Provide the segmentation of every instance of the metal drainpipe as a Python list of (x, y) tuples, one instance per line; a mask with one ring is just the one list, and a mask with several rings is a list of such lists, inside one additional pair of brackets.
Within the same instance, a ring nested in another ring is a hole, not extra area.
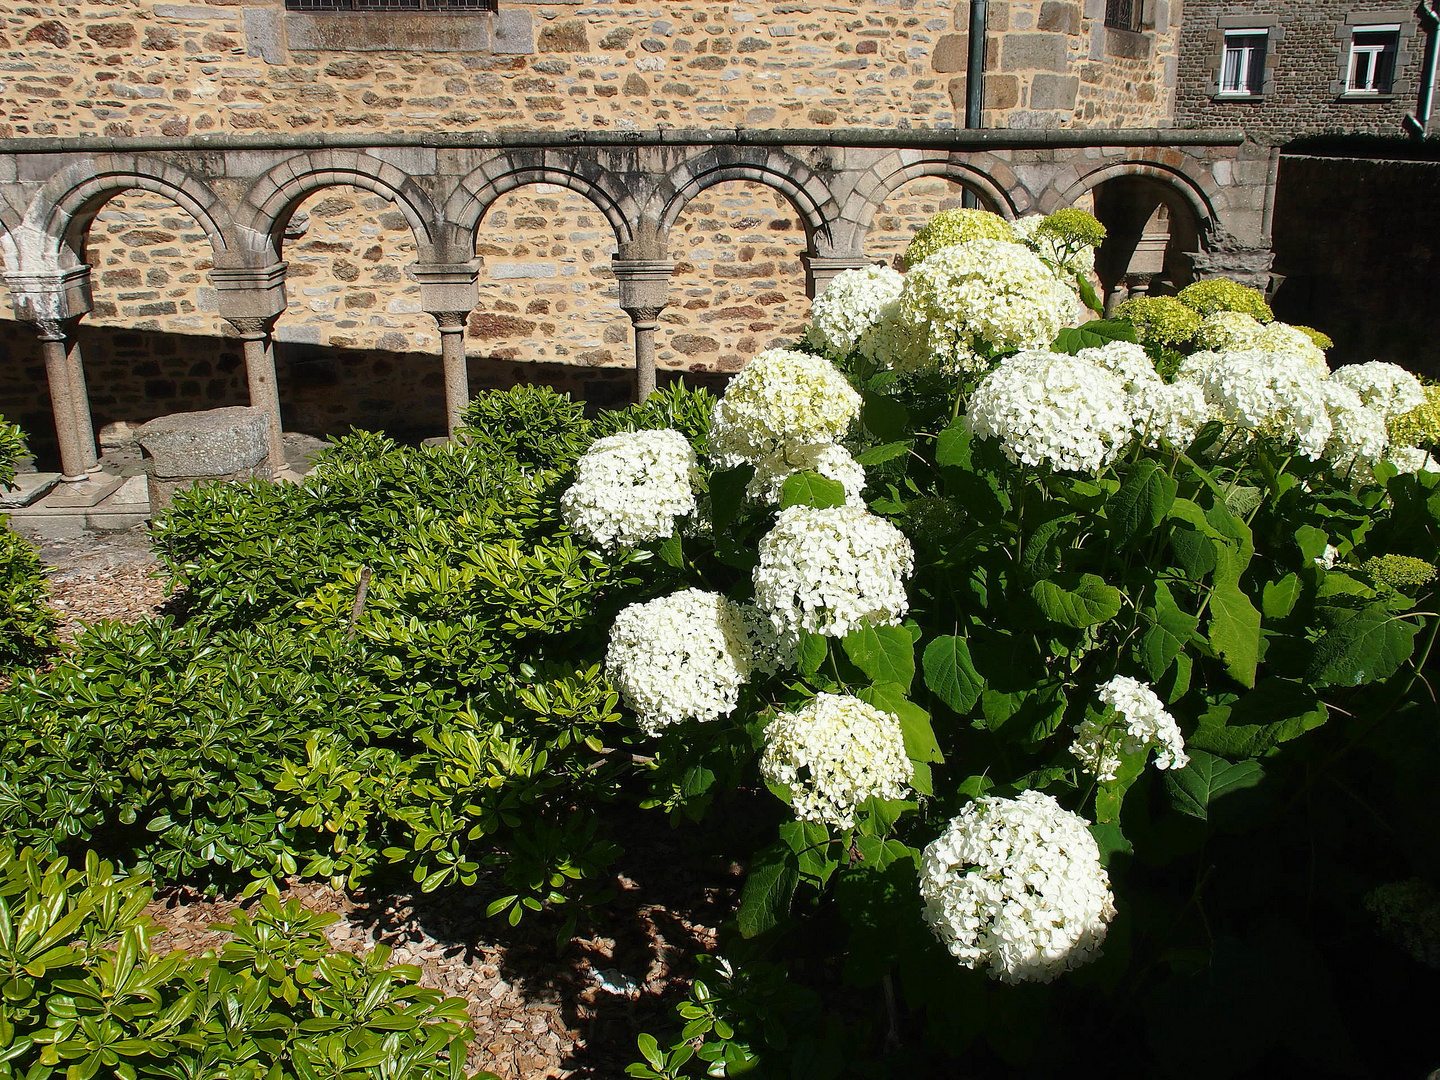
[(1421, 138), (1426, 135), (1431, 114), (1437, 74), (1437, 68), (1440, 64), (1440, 13), (1437, 9), (1437, 0), (1425, 0), (1420, 9), (1421, 16), (1429, 22), (1425, 62), (1423, 68), (1421, 89), (1416, 114), (1407, 114), (1402, 125), (1413, 135)]
[[(969, 50), (966, 79), (966, 112), (965, 125), (967, 129), (978, 129), (983, 126), (984, 70), (987, 39), (988, 0), (971, 0), (969, 24)], [(980, 200), (968, 186), (963, 192), (962, 203), (969, 208), (979, 208)]]

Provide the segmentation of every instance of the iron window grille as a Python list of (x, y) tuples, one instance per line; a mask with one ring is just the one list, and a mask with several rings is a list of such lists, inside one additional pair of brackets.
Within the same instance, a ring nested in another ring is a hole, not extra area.
[(496, 11), (497, 0), (285, 0), (286, 10), (308, 12), (344, 11), (349, 12), (458, 11)]
[(1236, 29), (1225, 31), (1223, 57), (1219, 83), (1219, 94), (1232, 96), (1257, 96), (1263, 94), (1268, 36), (1266, 29)]
[(1391, 93), (1394, 82), (1399, 45), (1400, 28), (1397, 24), (1385, 25), (1360, 25), (1353, 28), (1351, 42), (1346, 93), (1383, 95)]
[(1137, 32), (1141, 30), (1144, 4), (1144, 0), (1107, 0), (1104, 21), (1107, 27)]

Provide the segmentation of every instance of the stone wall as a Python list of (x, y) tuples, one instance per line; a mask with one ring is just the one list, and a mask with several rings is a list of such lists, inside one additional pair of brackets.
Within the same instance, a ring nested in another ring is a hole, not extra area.
[[(292, 13), (270, 4), (162, 3), (145, 0), (82, 0), (76, 4), (12, 6), (0, 24), (0, 136), (179, 135), (212, 131), (380, 131), (692, 127), (954, 126), (963, 122), (969, 4), (964, 0), (885, 0), (877, 6), (790, 0), (776, 4), (641, 3), (637, 0), (501, 0), (499, 13)], [(1179, 0), (1153, 0), (1152, 29), (1136, 35), (1103, 27), (1104, 0), (1018, 0), (991, 3), (986, 120), (987, 126), (1161, 126), (1169, 115)]]
[[(1415, 14), (1415, 4), (1387, 0), (1186, 0), (1175, 108), (1176, 123), (1181, 126), (1212, 127), (1243, 126), (1252, 138), (1282, 143), (1300, 135), (1335, 132), (1401, 133), (1405, 114), (1415, 111), (1424, 53), (1424, 36)], [(1360, 96), (1345, 93), (1352, 25), (1368, 23), (1401, 25), (1401, 50), (1392, 94)], [(1224, 26), (1235, 28), (1249, 26), (1270, 27), (1267, 63), (1270, 76), (1265, 93), (1257, 98), (1216, 98)]]
[(1275, 297), (1276, 315), (1288, 321), (1317, 327), (1334, 338), (1333, 362), (1391, 361), (1440, 379), (1440, 351), (1434, 327), (1435, 267), (1440, 256), (1440, 162), (1359, 160), (1338, 158), (1286, 156), (1281, 159), (1274, 225), (1275, 271), (1285, 277)]

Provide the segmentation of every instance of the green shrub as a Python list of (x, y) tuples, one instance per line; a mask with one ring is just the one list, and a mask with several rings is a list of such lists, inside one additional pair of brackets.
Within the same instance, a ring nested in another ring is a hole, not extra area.
[(716, 399), (709, 391), (702, 388), (693, 389), (678, 379), (669, 385), (657, 389), (644, 403), (631, 405), (623, 409), (602, 411), (595, 419), (592, 434), (596, 438), (626, 431), (672, 428), (684, 434), (698, 450), (704, 448)]
[(383, 943), (364, 956), (331, 950), (322, 929), (338, 916), (315, 914), (267, 895), (252, 912), (236, 911), (230, 923), (216, 927), (233, 935), (217, 954), (160, 956), (151, 951), (144, 909), (152, 892), (140, 876), (118, 877), (110, 865), (87, 853), (83, 870), (6, 846), (0, 850), (0, 1073), (2, 1080), (85, 1080), (97, 1076), (134, 1080), (140, 1076), (185, 1080), (201, 1077), (384, 1077), (396, 1080), (461, 1080), (466, 1074), (467, 1019), (463, 1001), (418, 986), (419, 968), (386, 965), (391, 951)]
[(590, 426), (581, 404), (547, 386), (520, 385), (504, 391), (483, 391), (468, 404), (463, 414), (465, 428), (460, 437), (487, 456), (512, 459), (524, 468), (561, 469), (570, 467), (591, 441)]
[(1258, 290), (1244, 286), (1228, 278), (1213, 278), (1191, 283), (1179, 292), (1178, 299), (1203, 317), (1222, 311), (1233, 311), (1250, 315), (1262, 323), (1269, 323), (1275, 318), (1272, 311)]
[(48, 605), (49, 589), (39, 557), (31, 543), (5, 528), (4, 517), (0, 515), (0, 672), (17, 667), (33, 667), (54, 651), (57, 645), (56, 630), (58, 618)]
[(27, 452), (22, 431), (19, 427), (0, 416), (0, 489), (13, 485), (16, 461)]

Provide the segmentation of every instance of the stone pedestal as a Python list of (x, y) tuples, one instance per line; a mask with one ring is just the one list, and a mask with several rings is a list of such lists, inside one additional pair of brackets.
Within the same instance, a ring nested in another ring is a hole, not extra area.
[(271, 480), (269, 418), (264, 410), (253, 407), (230, 407), (201, 412), (172, 414), (154, 419), (138, 429), (137, 438), (143, 450), (151, 514), (157, 514), (170, 505), (176, 491), (202, 480), (237, 481), (258, 478)]

